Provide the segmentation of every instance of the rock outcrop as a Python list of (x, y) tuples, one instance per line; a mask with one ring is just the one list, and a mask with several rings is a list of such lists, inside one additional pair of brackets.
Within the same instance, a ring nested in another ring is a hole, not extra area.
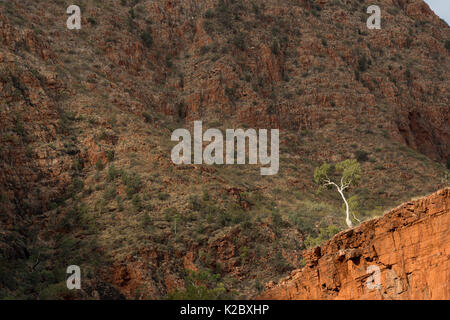
[[(450, 188), (446, 188), (427, 197), (402, 204), (381, 218), (368, 221), (353, 229), (341, 232), (321, 246), (305, 251), (306, 267), (293, 271), (290, 276), (280, 281), (277, 285), (269, 284), (267, 290), (258, 298), (266, 299), (450, 299), (450, 269)], [(381, 278), (377, 282), (377, 270)]]
[[(382, 30), (366, 29), (368, 0), (152, 0), (86, 1), (80, 2), (82, 30), (67, 29), (66, 1), (0, 0), (0, 298), (46, 299), (74, 297), (65, 291), (67, 262), (81, 267), (85, 292), (77, 298), (161, 299), (184, 286), (190, 271), (214, 275), (201, 285), (233, 294), (233, 298), (252, 298), (259, 294), (263, 283), (283, 277), (304, 264), (301, 255), (306, 238), (319, 235), (322, 227), (343, 224), (340, 198), (316, 196), (313, 174), (316, 165), (357, 158), (364, 173), (359, 187), (347, 195), (357, 200), (361, 218), (373, 217), (417, 194), (426, 194), (449, 186), (450, 124), (448, 82), (450, 71), (450, 28), (420, 0), (378, 0), (382, 13)], [(176, 166), (171, 160), (171, 133), (178, 128), (191, 129), (194, 120), (203, 120), (204, 129), (280, 129), (280, 170), (278, 175), (262, 178), (258, 166)]]

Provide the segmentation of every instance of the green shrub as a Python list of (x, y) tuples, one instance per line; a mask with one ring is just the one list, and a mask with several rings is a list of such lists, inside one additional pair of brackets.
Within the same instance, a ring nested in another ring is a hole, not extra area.
[(321, 228), (318, 236), (317, 237), (313, 237), (309, 235), (304, 242), (305, 246), (308, 248), (319, 246), (324, 242), (330, 239), (331, 238), (341, 230), (335, 225), (330, 225), (326, 228)]
[(104, 167), (104, 166), (103, 162), (101, 158), (99, 158), (96, 163), (96, 168), (98, 171), (102, 171)]
[(368, 158), (369, 153), (365, 151), (361, 150), (357, 150), (354, 154), (358, 162), (363, 162), (368, 161), (369, 157)]
[(246, 44), (244, 35), (241, 33), (239, 33), (239, 34), (235, 36), (233, 40), (233, 44), (239, 49), (242, 50), (242, 51), (246, 49)]
[(446, 40), (445, 43), (445, 48), (450, 51), (450, 40)]
[(241, 263), (244, 263), (248, 255), (249, 249), (248, 247), (244, 246), (239, 249), (240, 254), (239, 258), (240, 256)]
[(226, 86), (225, 88), (225, 92), (226, 96), (231, 100), (229, 101), (235, 102), (233, 101), (237, 100), (237, 89), (233, 87), (230, 87)]
[(210, 48), (206, 45), (204, 47), (203, 45), (200, 49), (200, 55), (203, 55), (209, 52)]
[(206, 189), (203, 189), (202, 194), (202, 200), (204, 201), (208, 201), (210, 200), (210, 196)]
[(44, 289), (40, 292), (40, 298), (44, 300), (55, 300), (72, 298), (74, 297), (74, 293), (70, 291), (67, 287), (65, 282), (61, 282), (59, 283), (50, 285)]
[(142, 113), (142, 114), (145, 120), (144, 121), (148, 123), (152, 122), (153, 118), (152, 117), (149, 113), (145, 112)]
[(126, 186), (125, 190), (128, 199), (131, 199), (133, 195), (139, 191), (141, 187), (141, 179), (139, 175), (139, 174), (133, 172), (129, 173), (128, 173), (123, 170), (120, 171), (120, 172), (122, 183)]
[(78, 178), (74, 178), (71, 185), (67, 188), (66, 193), (66, 197), (68, 198), (73, 197), (84, 189), (84, 185), (83, 181)]
[(214, 17), (214, 11), (212, 9), (208, 9), (205, 13), (205, 15), (204, 15), (206, 19), (210, 19)]
[(114, 150), (109, 150), (105, 152), (107, 153), (106, 154), (108, 162), (110, 162), (114, 161), (115, 155), (115, 154)]
[(220, 1), (215, 9), (215, 16), (217, 17), (220, 24), (223, 28), (227, 29), (231, 29), (233, 20), (232, 14), (230, 8), (230, 6), (224, 1)]
[(193, 211), (200, 211), (200, 210), (202, 207), (201, 201), (199, 200), (198, 196), (190, 196), (189, 201), (189, 209)]
[(26, 148), (26, 152), (25, 153), (28, 158), (32, 158), (33, 154), (33, 150), (31, 146), (28, 145)]
[(209, 271), (200, 271), (196, 273), (192, 272), (185, 278), (185, 289), (178, 289), (168, 294), (167, 298), (170, 300), (216, 300), (231, 299), (232, 295), (228, 293), (223, 283), (218, 281), (220, 276), (216, 274), (213, 274)]
[(14, 130), (18, 135), (23, 136), (25, 135), (25, 130), (23, 124), (23, 122), (20, 116), (17, 116), (15, 120), (15, 126)]
[(95, 18), (91, 17), (90, 17), (86, 20), (92, 25), (97, 25), (97, 22)]
[(400, 11), (400, 9), (396, 7), (389, 7), (387, 10), (389, 14), (394, 15), (394, 16), (398, 14)]
[(147, 28), (141, 35), (141, 39), (145, 47), (150, 48), (153, 44), (153, 40), (151, 27), (149, 26), (147, 26)]
[(168, 193), (164, 192), (159, 192), (157, 196), (159, 200), (163, 201), (167, 200), (170, 196)]
[(104, 191), (103, 198), (108, 201), (114, 199), (116, 195), (117, 191), (115, 186), (113, 185), (114, 186), (110, 186)]
[(148, 213), (145, 213), (142, 219), (142, 226), (147, 229), (151, 228), (153, 225), (153, 221), (149, 215)]
[(278, 55), (279, 53), (279, 45), (278, 41), (274, 40), (272, 43), (271, 48), (271, 50), (274, 55)]
[(119, 173), (119, 171), (114, 167), (116, 166), (112, 165), (108, 168), (107, 176), (106, 177), (108, 182), (112, 182), (113, 181), (118, 177)]
[(278, 211), (273, 211), (272, 214), (272, 224), (275, 230), (277, 230), (282, 226), (283, 222), (281, 215)]
[(210, 36), (213, 33), (214, 29), (214, 25), (211, 21), (205, 20), (203, 23), (203, 28)]
[(82, 170), (83, 166), (82, 160), (81, 162), (80, 159), (76, 158), (74, 160), (73, 158), (72, 165), (72, 169), (76, 171), (78, 171)]
[(292, 269), (293, 268), (291, 264), (286, 260), (280, 251), (278, 251), (273, 261), (275, 268), (279, 273), (283, 273)]
[(141, 198), (139, 194), (134, 194), (136, 195), (133, 195), (132, 199), (132, 203), (135, 208), (139, 211), (143, 210), (142, 209), (142, 203)]
[(363, 72), (367, 70), (367, 63), (368, 63), (367, 59), (365, 55), (363, 55), (363, 56), (359, 58), (358, 63), (358, 70), (361, 72)]

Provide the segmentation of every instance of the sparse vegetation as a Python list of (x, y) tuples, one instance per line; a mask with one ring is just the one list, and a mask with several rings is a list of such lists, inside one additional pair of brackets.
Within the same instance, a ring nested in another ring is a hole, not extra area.
[[(130, 299), (181, 298), (203, 299), (252, 298), (264, 289), (266, 282), (275, 280), (304, 265), (299, 257), (301, 250), (322, 243), (347, 226), (342, 214), (349, 211), (351, 223), (376, 216), (410, 198), (446, 185), (450, 160), (434, 161), (446, 156), (442, 123), (436, 117), (445, 108), (448, 68), (438, 42), (450, 51), (450, 42), (435, 20), (413, 22), (404, 28), (398, 28), (399, 21), (410, 21), (403, 11), (394, 12), (397, 18), (382, 23), (385, 35), (396, 34), (392, 42), (384, 37), (374, 40), (364, 26), (367, 14), (361, 1), (333, 1), (325, 5), (315, 1), (262, 2), (256, 1), (217, 1), (209, 8), (172, 3), (169, 16), (156, 14), (161, 4), (135, 0), (121, 0), (118, 5), (93, 6), (97, 1), (82, 1), (83, 29), (72, 32), (50, 18), (34, 24), (41, 12), (60, 12), (62, 1), (0, 1), (4, 22), (4, 44), (0, 61), (1, 112), (0, 157), (2, 170), (0, 202), (0, 298), (43, 299), (78, 299), (94, 292), (121, 296), (117, 288)], [(204, 128), (280, 128), (280, 172), (274, 176), (261, 176), (257, 165), (173, 165), (170, 160), (171, 132), (177, 128), (189, 128), (193, 119), (203, 120)], [(111, 266), (132, 266), (142, 262), (143, 284), (131, 293), (116, 284), (110, 287), (100, 276)], [(311, 180), (315, 166), (318, 180), (323, 184), (324, 173), (337, 184), (351, 170), (361, 185), (345, 195), (346, 205), (338, 191), (316, 193)], [(63, 289), (67, 262), (80, 264), (88, 286), (79, 294)], [(338, 7), (349, 14), (338, 22), (330, 12)], [(424, 155), (399, 142), (421, 148), (421, 139), (427, 143)], [(320, 166), (320, 161), (338, 161), (354, 158), (340, 165)], [(167, 279), (173, 279), (180, 287), (169, 293)], [(184, 270), (185, 262), (199, 273), (191, 274)], [(417, 125), (427, 129), (417, 135)], [(355, 169), (364, 168), (365, 176)]]
[(150, 48), (153, 44), (153, 40), (152, 31), (150, 26), (147, 26), (147, 28), (141, 35), (141, 39), (145, 47)]
[(306, 238), (305, 242), (305, 246), (308, 248), (319, 246), (331, 238), (341, 230), (336, 226), (334, 225), (329, 225), (329, 226), (325, 228), (321, 228), (319, 233), (317, 237), (314, 237), (310, 235)]
[(213, 274), (206, 270), (207, 271), (200, 271), (196, 273), (191, 272), (184, 278), (185, 284), (185, 289), (177, 289), (173, 292), (169, 293), (168, 298), (170, 300), (218, 300), (231, 299), (233, 295), (228, 292), (223, 283), (218, 281), (220, 279), (218, 275)]

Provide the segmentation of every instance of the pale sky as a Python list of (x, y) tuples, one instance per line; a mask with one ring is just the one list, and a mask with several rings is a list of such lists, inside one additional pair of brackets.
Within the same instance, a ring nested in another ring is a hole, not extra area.
[(450, 24), (450, 0), (424, 0), (435, 13), (441, 18), (446, 21), (449, 26)]

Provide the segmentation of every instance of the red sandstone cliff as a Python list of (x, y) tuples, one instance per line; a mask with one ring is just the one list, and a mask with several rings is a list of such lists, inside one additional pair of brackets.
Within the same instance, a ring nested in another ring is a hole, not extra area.
[[(292, 272), (290, 276), (280, 281), (278, 285), (268, 284), (269, 288), (258, 298), (263, 299), (450, 299), (450, 238), (449, 233), (450, 223), (450, 189), (446, 188), (427, 197), (402, 204), (381, 218), (368, 221), (356, 228), (341, 232), (321, 246), (303, 252), (308, 264), (303, 268)], [(372, 265), (379, 266), (381, 273), (381, 289), (368, 289), (367, 284), (368, 278), (372, 275), (367, 273), (367, 268)]]
[[(382, 30), (366, 30), (367, 8), (372, 1), (290, 0), (161, 0), (85, 1), (82, 8), (82, 30), (67, 30), (64, 1), (9, 0), (0, 2), (0, 299), (13, 297), (27, 299), (68, 298), (54, 288), (65, 287), (67, 261), (82, 267), (84, 298), (112, 299), (121, 295), (131, 299), (160, 299), (182, 286), (189, 270), (207, 271), (219, 276), (227, 291), (239, 298), (254, 297), (267, 280), (283, 277), (303, 263), (298, 259), (307, 237), (317, 235), (321, 226), (342, 225), (341, 199), (317, 197), (312, 177), (316, 165), (359, 157), (364, 174), (357, 194), (362, 217), (371, 217), (415, 194), (429, 193), (450, 184), (446, 164), (450, 155), (450, 122), (448, 84), (450, 69), (450, 28), (434, 14), (422, 0), (379, 0), (382, 11)], [(238, 166), (175, 166), (170, 159), (171, 131), (181, 127), (190, 128), (194, 120), (202, 120), (208, 128), (280, 128), (281, 173), (269, 179), (260, 177), (259, 168)], [(181, 219), (174, 229), (174, 216)]]

